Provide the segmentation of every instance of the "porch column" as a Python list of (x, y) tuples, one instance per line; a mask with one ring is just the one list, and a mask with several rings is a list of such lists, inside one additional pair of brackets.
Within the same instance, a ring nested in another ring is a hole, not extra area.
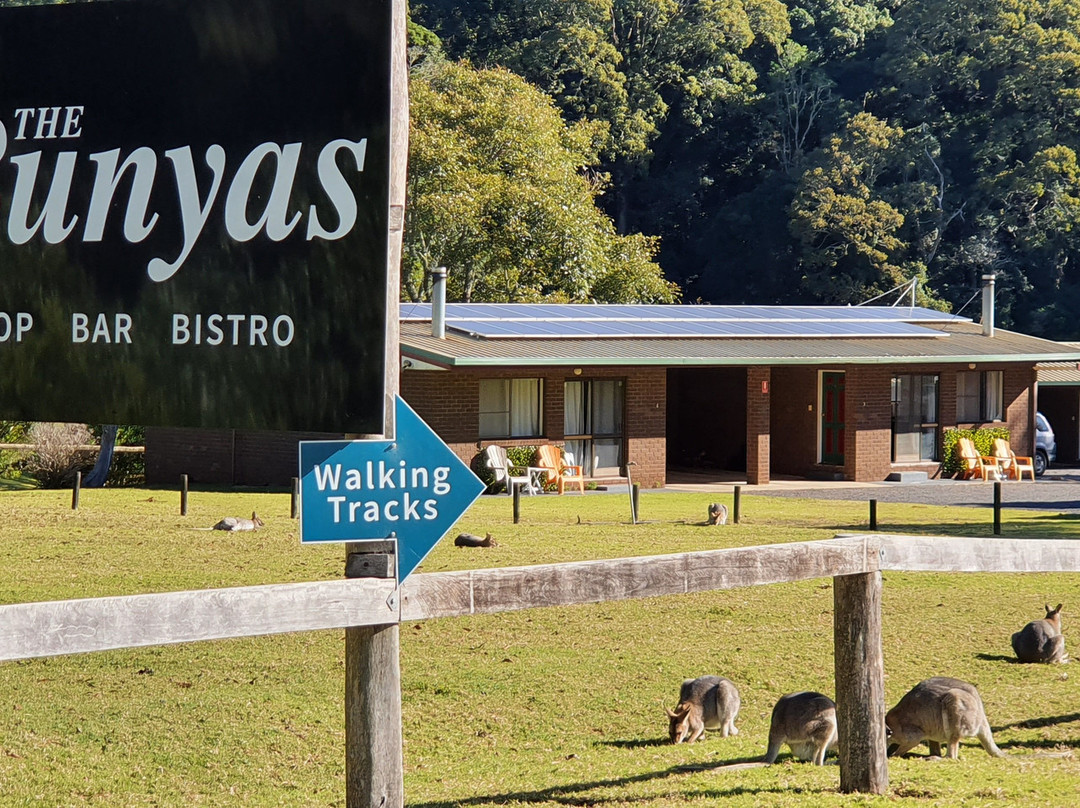
[(747, 482), (752, 485), (763, 485), (770, 483), (770, 423), (771, 367), (748, 367), (747, 372), (746, 451)]

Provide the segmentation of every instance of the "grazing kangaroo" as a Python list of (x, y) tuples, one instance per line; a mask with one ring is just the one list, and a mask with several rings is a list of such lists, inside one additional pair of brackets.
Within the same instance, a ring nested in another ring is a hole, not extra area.
[(675, 710), (664, 708), (670, 722), (669, 736), (672, 743), (677, 744), (686, 741), (692, 744), (703, 735), (706, 729), (719, 729), (722, 737), (739, 734), (734, 722), (741, 705), (741, 698), (735, 685), (727, 678), (715, 676), (703, 676), (698, 678), (684, 680), (680, 689), (679, 703)]
[(974, 686), (964, 681), (947, 677), (934, 677), (918, 683), (886, 714), (885, 721), (891, 744), (887, 754), (900, 757), (926, 739), (932, 755), (940, 755), (942, 742), (947, 744), (947, 757), (954, 759), (958, 757), (960, 738), (976, 737), (990, 756), (1004, 757), (1004, 753), (995, 744), (980, 696)]
[(1065, 641), (1061, 627), (1061, 603), (1054, 610), (1045, 604), (1046, 615), (1044, 619), (1029, 622), (1024, 628), (1013, 634), (1011, 640), (1013, 649), (1019, 661), (1027, 663), (1066, 663), (1070, 660), (1065, 649)]
[(254, 531), (265, 524), (253, 511), (251, 518), (247, 519), (238, 517), (225, 517), (213, 526), (212, 530), (235, 531)]
[(782, 745), (786, 743), (797, 759), (810, 761), (816, 765), (823, 765), (827, 751), (836, 745), (838, 737), (835, 701), (819, 692), (803, 691), (782, 696), (777, 702), (772, 712), (765, 763), (774, 764)]

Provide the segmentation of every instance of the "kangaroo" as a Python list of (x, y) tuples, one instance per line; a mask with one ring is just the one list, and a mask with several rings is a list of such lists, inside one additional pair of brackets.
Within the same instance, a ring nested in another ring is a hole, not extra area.
[(928, 743), (931, 755), (940, 755), (942, 742), (947, 744), (947, 757), (957, 759), (960, 739), (964, 737), (976, 737), (990, 756), (1004, 757), (1004, 753), (995, 744), (980, 696), (974, 686), (964, 681), (947, 677), (934, 677), (918, 683), (886, 714), (885, 721), (891, 744), (887, 754), (901, 757), (925, 739)]
[(235, 531), (254, 531), (265, 524), (253, 511), (251, 518), (247, 519), (238, 517), (225, 517), (213, 526), (212, 530)]
[(734, 722), (741, 705), (741, 698), (735, 685), (727, 678), (715, 676), (703, 676), (698, 678), (684, 680), (680, 689), (679, 703), (675, 710), (664, 708), (670, 722), (669, 736), (672, 743), (677, 744), (686, 741), (692, 744), (703, 735), (706, 729), (719, 729), (722, 737), (739, 734)]
[(1027, 663), (1066, 663), (1070, 661), (1065, 649), (1065, 641), (1061, 627), (1061, 603), (1054, 610), (1045, 604), (1046, 615), (1044, 619), (1029, 622), (1024, 628), (1013, 634), (1011, 640), (1013, 649), (1019, 661)]
[(782, 696), (777, 702), (772, 711), (765, 764), (774, 764), (782, 745), (786, 743), (797, 759), (810, 761), (816, 765), (824, 765), (824, 759), (829, 749), (836, 745), (838, 737), (835, 701), (820, 693), (811, 691), (802, 691)]

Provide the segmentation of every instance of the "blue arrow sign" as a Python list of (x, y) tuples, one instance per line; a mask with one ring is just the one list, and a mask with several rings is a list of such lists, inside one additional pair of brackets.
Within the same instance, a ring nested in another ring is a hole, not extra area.
[(383, 540), (397, 536), (398, 582), (404, 581), (486, 487), (401, 397), (396, 398), (396, 440), (300, 441), (300, 536), (303, 543)]

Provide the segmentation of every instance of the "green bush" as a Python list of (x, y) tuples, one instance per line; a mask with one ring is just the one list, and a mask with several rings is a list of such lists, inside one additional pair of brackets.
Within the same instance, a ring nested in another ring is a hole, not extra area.
[[(495, 476), (492, 470), (486, 466), (486, 452), (480, 451), (472, 459), (470, 466), (472, 470), (477, 476), (488, 488), (488, 493), (494, 493)], [(531, 465), (536, 452), (536, 446), (512, 446), (507, 448), (507, 455), (510, 465), (523, 467)], [(504, 490), (500, 483), (497, 490)]]
[(945, 430), (942, 441), (942, 476), (954, 476), (958, 474), (964, 469), (965, 465), (957, 450), (957, 443), (959, 438), (966, 437), (971, 439), (980, 455), (992, 455), (992, 442), (996, 438), (1009, 439), (1010, 433), (1007, 427), (992, 427), (975, 429), (958, 429), (954, 428)]

